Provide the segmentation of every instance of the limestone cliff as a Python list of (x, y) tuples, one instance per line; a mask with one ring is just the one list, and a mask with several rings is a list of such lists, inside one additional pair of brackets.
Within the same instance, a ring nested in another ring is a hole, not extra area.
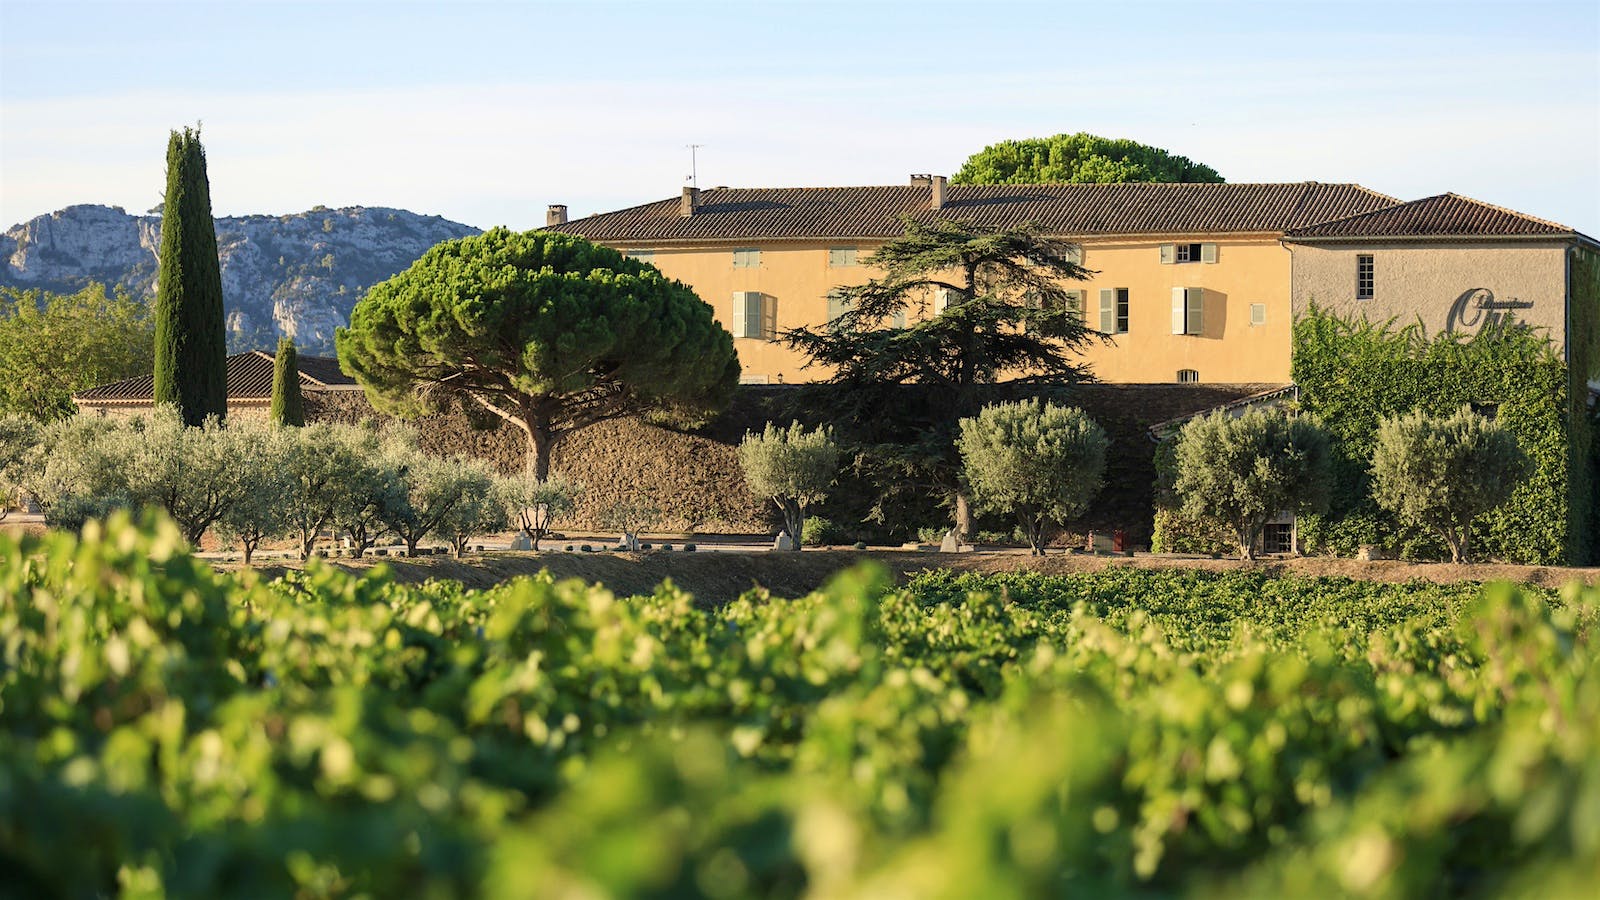
[[(346, 323), (353, 304), (369, 286), (402, 270), (437, 242), (478, 233), (478, 229), (438, 217), (379, 207), (317, 208), (304, 213), (280, 216), (258, 215), (216, 218), (231, 353), (254, 348), (272, 349), (279, 334), (294, 337), (302, 353), (331, 356), (334, 329)], [(154, 297), (160, 234), (160, 215), (135, 216), (115, 207), (80, 204), (18, 224), (0, 235), (0, 285), (70, 292), (91, 281), (120, 285), (135, 293)]]

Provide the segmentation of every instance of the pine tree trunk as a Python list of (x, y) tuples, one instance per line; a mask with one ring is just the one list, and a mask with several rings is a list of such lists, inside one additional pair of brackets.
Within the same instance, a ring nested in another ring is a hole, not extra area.
[(533, 420), (528, 422), (525, 428), (528, 439), (528, 452), (527, 461), (528, 469), (539, 481), (548, 480), (554, 441), (548, 421)]
[(226, 417), (226, 341), (221, 278), (204, 151), (197, 131), (172, 132), (167, 153), (167, 187), (162, 219), (157, 298), (155, 306), (156, 330), (153, 396), (156, 403), (176, 406), (186, 425), (197, 426), (208, 416)]

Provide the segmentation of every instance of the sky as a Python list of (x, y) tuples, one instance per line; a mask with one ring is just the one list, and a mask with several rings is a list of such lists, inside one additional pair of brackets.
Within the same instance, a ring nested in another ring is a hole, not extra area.
[(911, 172), (953, 173), (969, 155), (996, 141), (1082, 131), (1152, 144), (1214, 167), (1230, 182), (1352, 181), (1406, 200), (1451, 190), (1600, 235), (1600, 3), (1478, 0), (1357, 2), (890, 2), (809, 3), (535, 2), (113, 2), (0, 0), (0, 228), (76, 203), (106, 203), (140, 213), (161, 203), (167, 132), (201, 122), (216, 215), (301, 212), (319, 204), (399, 207), (479, 226), (540, 227), (547, 204), (566, 203), (574, 217), (671, 197), (685, 184), (695, 143), (700, 186), (772, 187), (903, 183)]

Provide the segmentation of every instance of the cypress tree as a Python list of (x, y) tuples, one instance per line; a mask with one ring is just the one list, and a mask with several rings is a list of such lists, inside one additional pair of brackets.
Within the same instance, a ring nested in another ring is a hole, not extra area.
[(275, 424), (299, 427), (305, 424), (303, 401), (297, 363), (297, 352), (292, 338), (282, 337), (278, 344), (275, 359), (270, 411), (270, 420)]
[(197, 130), (172, 131), (167, 152), (167, 183), (162, 222), (156, 318), (154, 381), (154, 402), (176, 406), (186, 424), (198, 425), (209, 415), (226, 416), (226, 340), (220, 266), (210, 201), (205, 155)]

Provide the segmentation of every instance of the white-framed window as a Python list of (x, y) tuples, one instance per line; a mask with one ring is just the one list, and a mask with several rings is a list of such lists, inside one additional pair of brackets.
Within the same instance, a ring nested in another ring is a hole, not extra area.
[(1250, 303), (1250, 326), (1261, 326), (1266, 324), (1267, 308), (1265, 303)]
[(733, 267), (738, 268), (752, 268), (759, 267), (761, 252), (759, 248), (738, 248), (733, 250)]
[(772, 340), (776, 338), (776, 320), (777, 298), (771, 295), (753, 291), (740, 291), (733, 294), (732, 334), (736, 338), (747, 338)]
[(1218, 254), (1217, 245), (1213, 243), (1181, 243), (1177, 244), (1161, 244), (1159, 250), (1160, 264), (1205, 263), (1216, 263)]
[(1203, 335), (1204, 321), (1204, 289), (1197, 288), (1173, 287), (1172, 292), (1172, 314), (1171, 325), (1172, 333), (1176, 335)]
[(1356, 258), (1357, 262), (1356, 271), (1356, 300), (1371, 300), (1375, 295), (1375, 265), (1374, 256), (1370, 254), (1358, 254)]
[(858, 265), (858, 248), (854, 246), (829, 247), (828, 266), (832, 268), (854, 267)]
[(1177, 373), (1177, 383), (1199, 383), (1199, 378), (1198, 371), (1193, 369), (1180, 369)]
[(947, 288), (938, 288), (934, 290), (932, 301), (932, 308), (934, 315), (940, 314), (949, 307), (952, 301), (956, 299), (957, 293)]
[(1085, 292), (1081, 290), (1069, 290), (1064, 293), (1064, 307), (1069, 316), (1076, 321), (1081, 323), (1083, 319)]
[(656, 255), (654, 249), (626, 249), (623, 252), (626, 257), (648, 264), (654, 264)]
[(1099, 306), (1100, 331), (1110, 334), (1128, 334), (1130, 313), (1129, 289), (1125, 288), (1100, 289)]
[(888, 318), (888, 324), (891, 329), (903, 329), (907, 327), (907, 314), (905, 308), (901, 309), (891, 314)]

